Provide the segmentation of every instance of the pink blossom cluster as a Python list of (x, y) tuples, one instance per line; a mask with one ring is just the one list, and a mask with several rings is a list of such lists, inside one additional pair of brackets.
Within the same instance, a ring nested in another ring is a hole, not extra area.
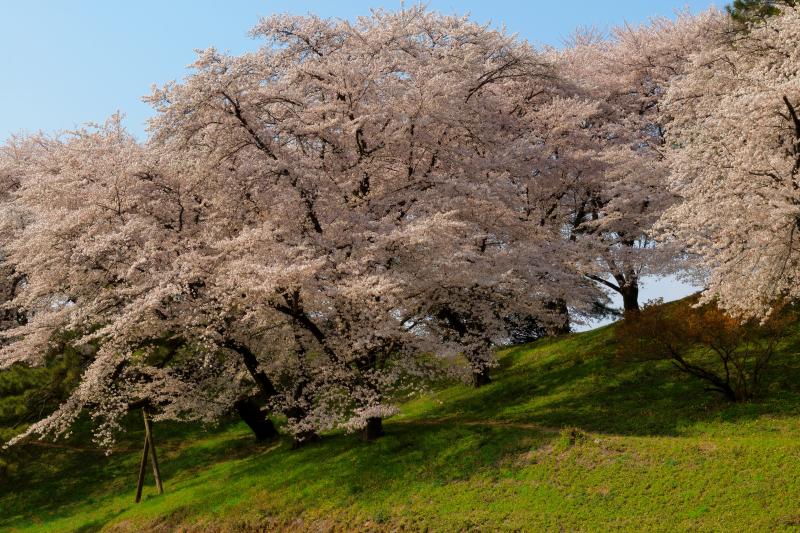
[(776, 295), (794, 296), (800, 125), (797, 121), (800, 12), (795, 9), (747, 31), (738, 30), (718, 11), (615, 30), (609, 37), (579, 31), (565, 48), (538, 50), (504, 31), (416, 7), (346, 21), (283, 15), (264, 18), (250, 33), (264, 44), (259, 50), (236, 56), (209, 49), (199, 53), (190, 77), (155, 88), (147, 100), (156, 110), (146, 143), (137, 142), (122, 128), (121, 117), (53, 137), (41, 134), (11, 138), (0, 150), (0, 264), (2, 268), (0, 365), (38, 364), (65, 332), (89, 360), (80, 385), (56, 412), (30, 427), (25, 434), (63, 435), (82, 411), (95, 418), (98, 440), (109, 445), (126, 411), (144, 405), (159, 419), (215, 421), (245, 398), (257, 398), (265, 416), (282, 416), (298, 441), (336, 427), (355, 431), (396, 412), (398, 403), (437, 379), (456, 376), (482, 384), (495, 364), (493, 348), (509, 339), (509, 317), (529, 317), (550, 331), (590, 316), (611, 289), (622, 295), (626, 310), (636, 310), (641, 277), (689, 270), (709, 279), (709, 294), (734, 310), (762, 312)]

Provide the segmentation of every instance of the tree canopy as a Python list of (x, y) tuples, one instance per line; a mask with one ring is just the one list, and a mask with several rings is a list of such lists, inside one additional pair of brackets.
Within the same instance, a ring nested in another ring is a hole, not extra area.
[(726, 6), (726, 10), (735, 21), (746, 24), (781, 14), (781, 7), (792, 7), (798, 4), (797, 0), (734, 0), (730, 5)]
[[(800, 7), (767, 3), (772, 16), (739, 31), (738, 23), (716, 10), (615, 29), (608, 38), (579, 32), (563, 50), (538, 49), (501, 30), (417, 7), (391, 12), (379, 10), (353, 21), (282, 15), (263, 18), (251, 31), (261, 48), (238, 56), (212, 49), (200, 51), (187, 79), (155, 88), (147, 100), (156, 111), (144, 143), (126, 133), (120, 116), (70, 132), (13, 137), (0, 150), (0, 331), (0, 367), (43, 364), (56, 342), (86, 358), (86, 368), (79, 383), (57, 409), (29, 427), (24, 435), (60, 435), (87, 410), (96, 423), (98, 440), (109, 445), (126, 411), (144, 406), (158, 419), (213, 421), (236, 409), (263, 436), (275, 433), (267, 416), (285, 416), (287, 430), (302, 442), (332, 428), (380, 432), (381, 419), (396, 412), (398, 401), (440, 379), (457, 378), (479, 385), (489, 382), (496, 346), (527, 336), (557, 332), (608, 307), (607, 289), (621, 294), (626, 311), (638, 313), (641, 278), (691, 270), (708, 284), (703, 300), (738, 318), (766, 318), (777, 303), (797, 298), (800, 144), (798, 53)], [(731, 7), (735, 20), (759, 8), (745, 1)]]

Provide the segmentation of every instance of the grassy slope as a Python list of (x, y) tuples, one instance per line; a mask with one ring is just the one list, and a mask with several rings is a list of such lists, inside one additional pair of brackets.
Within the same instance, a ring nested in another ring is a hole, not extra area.
[[(291, 450), (288, 440), (261, 447), (254, 445), (244, 425), (232, 424), (213, 431), (156, 425), (167, 494), (157, 497), (150, 482), (142, 504), (133, 504), (137, 452), (116, 453), (107, 458), (97, 453), (29, 447), (28, 482), (0, 487), (0, 530), (29, 531), (172, 529), (179, 525), (195, 530), (307, 529), (514, 530), (558, 529), (737, 530), (791, 529), (800, 523), (800, 362), (788, 355), (777, 361), (766, 400), (730, 406), (666, 364), (614, 364), (612, 327), (599, 330), (505, 350), (494, 383), (478, 390), (458, 385), (404, 405), (404, 414), (387, 422), (387, 437), (368, 444), (351, 435), (334, 435), (300, 450)], [(134, 433), (120, 446), (138, 449), (142, 435)], [(788, 346), (785, 353), (797, 353), (797, 346)]]

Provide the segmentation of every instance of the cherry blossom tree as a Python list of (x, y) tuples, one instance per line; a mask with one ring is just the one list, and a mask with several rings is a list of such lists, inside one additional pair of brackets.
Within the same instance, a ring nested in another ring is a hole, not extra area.
[[(50, 428), (63, 433), (85, 406), (107, 423), (100, 423), (100, 439), (108, 439), (120, 416), (132, 406), (151, 404), (161, 407), (163, 416), (210, 420), (228, 408), (221, 390), (231, 390), (229, 383), (237, 380), (211, 363), (200, 368), (188, 357), (189, 365), (156, 366), (146, 364), (158, 332), (151, 334), (143, 344), (126, 343), (123, 327), (124, 310), (148, 295), (147, 291), (156, 286), (157, 265), (170, 261), (166, 245), (170, 225), (162, 216), (165, 202), (155, 186), (137, 177), (144, 151), (122, 130), (117, 116), (104, 126), (85, 129), (59, 139), (39, 135), (11, 141), (3, 152), (3, 167), (16, 185), (2, 211), (3, 247), (8, 271), (25, 278), (8, 306), (26, 311), (26, 320), (3, 333), (8, 343), (2, 350), (3, 366), (19, 362), (38, 365), (59, 333), (70, 332), (84, 351), (97, 353), (80, 386), (62, 408), (29, 431)], [(97, 340), (104, 340), (98, 352)]]
[(577, 282), (551, 225), (537, 224), (545, 181), (536, 179), (543, 164), (556, 173), (554, 127), (570, 132), (578, 120), (553, 122), (565, 105), (560, 82), (547, 58), (509, 35), (468, 21), (415, 8), (392, 13), (379, 11), (353, 22), (276, 15), (261, 21), (251, 33), (266, 42), (259, 51), (234, 57), (210, 49), (199, 54), (191, 77), (155, 90), (148, 99), (156, 109), (147, 144), (138, 144), (121, 129), (119, 118), (56, 139), (39, 135), (12, 142), (3, 153), (4, 166), (18, 184), (2, 210), (4, 257), (27, 281), (11, 303), (28, 310), (28, 322), (5, 333), (10, 342), (0, 353), (3, 363), (33, 362), (59, 330), (78, 332), (75, 342), (95, 354), (77, 391), (56, 413), (30, 428), (29, 433), (63, 433), (84, 409), (100, 421), (99, 437), (108, 442), (126, 409), (145, 404), (161, 418), (213, 421), (236, 405), (254, 429), (271, 435), (270, 425), (252, 421), (259, 408), (287, 417), (287, 427), (300, 442), (330, 428), (364, 429), (368, 438), (380, 435), (382, 418), (395, 412), (398, 395), (414, 391), (429, 378), (455, 372), (482, 383), (493, 363), (492, 346), (508, 335), (505, 318), (511, 314), (535, 316), (545, 325), (554, 318), (554, 300), (580, 311), (594, 295), (592, 284)]
[(668, 212), (664, 221), (665, 232), (671, 232), (702, 258), (702, 264), (711, 273), (704, 301), (718, 300), (725, 309), (737, 315), (765, 315), (776, 300), (798, 298), (797, 274), (800, 258), (798, 253), (800, 154), (800, 79), (798, 75), (800, 8), (781, 6), (781, 14), (754, 23), (743, 29), (734, 25), (715, 33), (712, 41), (691, 58), (691, 67), (671, 85), (666, 95), (665, 114), (667, 121), (668, 157), (672, 173), (671, 186), (683, 200)]
[[(24, 276), (15, 270), (13, 265), (7, 262), (4, 256), (0, 255), (0, 331), (14, 328), (26, 321), (26, 314), (24, 310), (12, 304), (17, 293), (24, 283)], [(0, 167), (0, 206), (8, 203), (13, 192), (18, 186), (11, 170), (4, 162)], [(0, 337), (0, 346), (4, 341)]]
[[(720, 25), (723, 15), (714, 9), (700, 15), (680, 14), (676, 19), (658, 18), (640, 27), (626, 26), (615, 28), (608, 39), (592, 30), (577, 32), (564, 50), (554, 52), (561, 67), (562, 76), (574, 83), (574, 98), (584, 99), (580, 130), (565, 137), (554, 157), (567, 161), (556, 169), (564, 174), (555, 177), (549, 216), (553, 223), (564, 226), (564, 237), (574, 244), (573, 249), (580, 271), (599, 284), (620, 294), (625, 312), (639, 310), (638, 296), (641, 280), (645, 276), (670, 274), (683, 268), (681, 243), (672, 239), (657, 243), (654, 225), (676, 198), (667, 186), (669, 169), (664, 157), (663, 123), (660, 113), (665, 92), (674, 78), (687, 70), (691, 55), (702, 47), (706, 35)], [(563, 108), (564, 115), (581, 113), (573, 103)]]

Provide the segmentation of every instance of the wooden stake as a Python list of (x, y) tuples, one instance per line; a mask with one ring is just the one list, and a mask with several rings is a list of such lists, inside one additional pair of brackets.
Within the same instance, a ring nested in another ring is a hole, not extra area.
[(145, 474), (149, 447), (149, 439), (145, 438), (144, 446), (138, 477), (137, 488), (135, 500), (136, 504), (140, 502), (141, 498)]
[(155, 447), (153, 442), (151, 424), (145, 409), (142, 409), (143, 418), (145, 427), (145, 441), (140, 466), (137, 484), (137, 488), (135, 502), (139, 503), (141, 499), (148, 455), (149, 453), (154, 476), (159, 494), (164, 494), (163, 485), (161, 480)]
[(157, 459), (156, 449), (154, 445), (152, 434), (152, 429), (150, 421), (145, 410), (143, 408), (143, 414), (146, 432), (146, 440), (148, 441), (151, 454), (151, 462), (154, 476), (159, 494), (163, 494), (164, 492), (162, 481), (161, 482), (159, 467)]

